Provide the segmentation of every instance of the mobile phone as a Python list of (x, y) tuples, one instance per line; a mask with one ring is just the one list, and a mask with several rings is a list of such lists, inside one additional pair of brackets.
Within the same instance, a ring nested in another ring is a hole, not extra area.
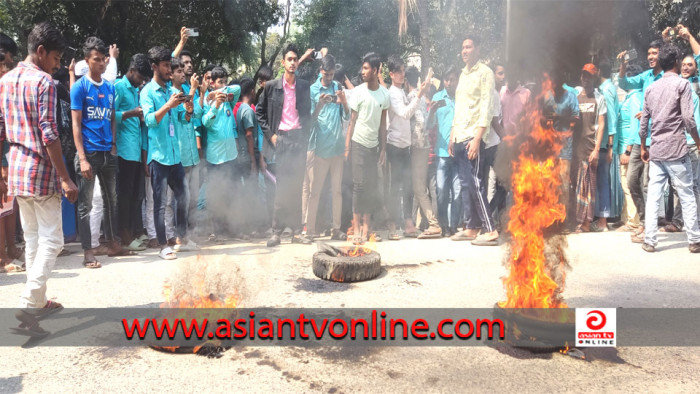
[(337, 94), (332, 94), (334, 95), (329, 95), (330, 99), (330, 103), (339, 103), (339, 100)]
[(446, 106), (446, 100), (444, 99), (436, 101), (435, 101), (432, 107), (433, 108), (437, 109), (442, 107)]
[(187, 28), (186, 31), (188, 36), (191, 37), (199, 37), (199, 29), (197, 28)]
[(628, 50), (624, 56), (625, 61), (629, 61), (637, 59), (638, 55), (636, 49), (630, 49), (632, 50)]
[(313, 51), (312, 56), (313, 59), (317, 60), (321, 60), (323, 57), (322, 53), (319, 51)]
[(184, 101), (189, 102), (193, 100), (193, 95), (185, 95), (184, 97)]

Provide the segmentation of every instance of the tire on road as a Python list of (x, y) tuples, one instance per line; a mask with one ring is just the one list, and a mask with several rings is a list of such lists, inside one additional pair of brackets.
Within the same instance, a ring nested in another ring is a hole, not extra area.
[(372, 279), (378, 276), (381, 272), (381, 260), (380, 256), (375, 250), (370, 253), (362, 256), (353, 257), (341, 256), (334, 257), (327, 254), (318, 252), (313, 255), (313, 262), (312, 266), (314, 274), (318, 277), (325, 280), (340, 282), (358, 282)]

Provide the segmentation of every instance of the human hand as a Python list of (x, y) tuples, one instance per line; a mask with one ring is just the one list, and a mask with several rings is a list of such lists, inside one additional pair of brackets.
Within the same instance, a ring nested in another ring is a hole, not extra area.
[(64, 196), (68, 199), (70, 203), (75, 203), (78, 197), (78, 189), (74, 182), (70, 178), (66, 180), (61, 179), (61, 186)]
[(612, 148), (609, 148), (608, 150), (607, 159), (608, 163), (611, 163), (612, 161), (613, 156), (613, 152)]
[(277, 140), (277, 136), (276, 134), (274, 135), (270, 138), (270, 140), (275, 148), (276, 146)]
[(345, 92), (342, 90), (340, 90), (336, 92), (336, 94), (340, 103), (345, 105), (346, 103), (347, 105), (347, 98)]
[(624, 154), (620, 156), (620, 165), (628, 165), (629, 163), (630, 158), (628, 155)]
[(2, 204), (7, 202), (7, 194), (8, 190), (7, 185), (4, 179), (0, 178), (0, 208), (4, 207), (2, 206), (4, 205)]
[(617, 55), (617, 59), (622, 62), (620, 63), (626, 65), (628, 64), (628, 60), (626, 58), (627, 51), (626, 50), (621, 52)]
[(477, 158), (479, 153), (480, 145), (481, 142), (480, 139), (474, 138), (468, 144), (467, 148), (468, 158), (469, 160), (473, 160)]
[(93, 179), (93, 174), (92, 169), (90, 164), (86, 158), (82, 158), (81, 160), (80, 158), (80, 170), (82, 175), (85, 179), (89, 180)]
[(184, 101), (184, 95), (181, 93), (174, 93), (170, 98), (166, 104), (166, 108), (167, 107), (171, 109), (175, 108), (179, 105)]
[(150, 178), (150, 170), (148, 164), (144, 163), (143, 163), (143, 167), (145, 176), (146, 178)]
[(110, 57), (116, 59), (119, 57), (120, 51), (116, 44), (112, 44), (109, 48), (109, 53)]
[(685, 40), (689, 40), (691, 35), (689, 29), (683, 25), (681, 24), (680, 24), (676, 27), (678, 36)]
[(220, 108), (221, 104), (226, 101), (227, 101), (228, 97), (228, 96), (226, 93), (222, 92), (216, 92), (215, 97), (215, 104), (216, 108)]
[(192, 100), (188, 100), (184, 102), (184, 106), (186, 110), (188, 115), (193, 115), (194, 109), (194, 104)]
[(589, 156), (588, 160), (589, 164), (597, 163), (599, 156), (599, 150), (594, 148), (594, 149)]
[(117, 148), (116, 144), (113, 144), (110, 152), (112, 155), (116, 157), (117, 155)]
[(662, 37), (663, 41), (668, 42), (671, 40), (670, 33), (672, 27), (666, 27), (662, 32)]
[(189, 36), (187, 32), (187, 28), (183, 26), (180, 31), (180, 42), (184, 45), (187, 41)]
[(641, 154), (641, 158), (644, 163), (648, 163), (650, 158), (649, 153), (649, 152), (644, 145), (642, 145)]
[(642, 112), (637, 112), (639, 113), (635, 114), (635, 118), (639, 120), (640, 120), (642, 116)]
[(200, 96), (203, 96), (205, 92), (207, 92), (209, 88), (210, 82), (209, 78), (204, 77), (202, 83), (200, 87)]
[(76, 63), (75, 59), (71, 59), (71, 62), (68, 67), (68, 70), (70, 74), (74, 74), (75, 73), (75, 69)]
[(448, 146), (448, 153), (450, 157), (454, 157), (454, 143), (451, 139)]
[(198, 77), (199, 76), (195, 73), (194, 72), (190, 79), (190, 87), (191, 85), (190, 93), (194, 94), (194, 92), (195, 92), (199, 89), (200, 85)]

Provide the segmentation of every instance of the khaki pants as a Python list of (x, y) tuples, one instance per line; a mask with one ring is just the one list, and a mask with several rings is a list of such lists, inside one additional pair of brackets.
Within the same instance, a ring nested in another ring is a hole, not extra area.
[(439, 227), (439, 223), (432, 208), (432, 203), (428, 194), (428, 167), (429, 149), (411, 148), (411, 156), (412, 180), (414, 199), (419, 207), (424, 216), (427, 220), (430, 227)]
[(621, 165), (620, 167), (622, 188), (625, 196), (624, 205), (621, 215), (621, 221), (628, 226), (633, 227), (637, 227), (641, 224), (637, 210), (631, 195), (630, 190), (628, 185), (627, 174), (629, 165)]
[(34, 197), (17, 197), (21, 221), (24, 233), (25, 243), (25, 254), (27, 279), (25, 288), (20, 297), (20, 308), (42, 308), (47, 304), (46, 291), (46, 283), (64, 243), (62, 225), (61, 198), (59, 194), (53, 194), (48, 196)]
[(332, 196), (332, 227), (335, 231), (340, 229), (340, 225), (342, 209), (342, 178), (344, 162), (344, 156), (339, 156), (328, 158), (323, 158), (314, 156), (310, 180), (310, 191), (308, 201), (307, 234), (316, 235), (316, 226), (317, 216), (321, 194), (327, 174), (330, 173), (330, 177)]

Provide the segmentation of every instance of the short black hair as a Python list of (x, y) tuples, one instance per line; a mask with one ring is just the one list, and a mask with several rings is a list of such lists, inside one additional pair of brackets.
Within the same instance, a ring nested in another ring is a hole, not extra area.
[(63, 36), (56, 26), (49, 22), (43, 22), (34, 26), (28, 37), (28, 51), (30, 54), (36, 52), (39, 46), (43, 46), (47, 52), (56, 51), (63, 53), (65, 50), (67, 45)]
[(266, 65), (262, 65), (259, 69), (256, 74), (256, 79), (258, 80), (262, 80), (267, 81), (271, 80), (273, 75), (273, 71), (270, 67)]
[(606, 78), (609, 78), (612, 73), (612, 65), (609, 61), (605, 60), (598, 63), (597, 66), (601, 75)]
[(665, 44), (660, 48), (659, 53), (658, 60), (661, 67), (663, 71), (668, 71), (673, 69), (678, 63), (681, 59), (682, 53), (678, 47), (672, 44)]
[(447, 79), (450, 75), (459, 76), (460, 70), (454, 65), (449, 65), (445, 71), (443, 75), (443, 79)]
[(695, 59), (695, 55), (692, 53), (685, 53), (682, 58), (683, 60), (688, 57), (690, 57), (693, 61), (695, 63), (696, 67), (698, 66), (697, 61)]
[(496, 72), (498, 67), (502, 67), (505, 71), (506, 68), (504, 62), (503, 62), (500, 60), (494, 60), (490, 63), (490, 67), (494, 73)]
[(325, 71), (335, 71), (336, 66), (335, 57), (329, 54), (329, 55), (324, 56), (321, 60), (321, 69)]
[(0, 33), (0, 52), (5, 53), (9, 52), (14, 55), (18, 55), (18, 47), (15, 41), (4, 33)]
[(212, 69), (211, 74), (211, 78), (212, 82), (213, 82), (221, 78), (225, 78), (229, 77), (227, 72), (224, 68), (220, 66), (217, 66)]
[(476, 47), (480, 47), (481, 43), (481, 41), (480, 37), (474, 34), (469, 34), (465, 36), (465, 37), (462, 41), (462, 43), (467, 40), (471, 40), (474, 46)]
[(171, 70), (173, 70), (173, 71), (178, 68), (182, 68), (183, 67), (183, 63), (181, 62), (179, 58), (174, 57), (172, 58), (171, 59)]
[(659, 49), (665, 45), (665, 42), (662, 40), (653, 40), (649, 45), (649, 49), (653, 48), (658, 49)]
[(336, 63), (336, 71), (334, 76), (334, 80), (338, 82), (342, 85), (344, 85), (346, 78), (346, 74), (345, 69), (343, 65), (339, 63)]
[(135, 69), (139, 74), (145, 78), (151, 77), (153, 73), (151, 67), (150, 63), (146, 55), (141, 53), (136, 53), (138, 54), (133, 55), (130, 62), (129, 69)]
[(239, 85), (241, 89), (241, 94), (240, 92), (241, 97), (253, 93), (255, 93), (255, 82), (250, 78), (246, 77), (240, 81)]
[(393, 73), (399, 71), (401, 67), (405, 65), (404, 61), (400, 57), (395, 55), (391, 55), (387, 60), (387, 63), (388, 71)]
[(88, 37), (83, 46), (83, 53), (85, 57), (88, 57), (93, 50), (95, 50), (104, 55), (108, 55), (108, 49), (104, 41), (97, 37), (91, 36), (93, 37)]
[(172, 51), (164, 47), (160, 46), (152, 47), (148, 52), (148, 56), (150, 63), (156, 65), (160, 63), (165, 61), (170, 62), (172, 57)]
[(419, 70), (414, 66), (411, 66), (406, 69), (405, 74), (406, 81), (407, 81), (409, 85), (413, 87), (417, 87), (420, 74)]
[(363, 57), (362, 64), (367, 63), (369, 64), (371, 68), (379, 70), (379, 68), (381, 64), (381, 60), (379, 56), (375, 53), (373, 52), (369, 52), (371, 53), (368, 53)]
[(217, 67), (217, 65), (210, 63), (205, 66), (203, 74), (208, 73), (206, 72), (211, 72), (213, 69)]
[(181, 60), (183, 56), (188, 56), (192, 59), (194, 59), (194, 58), (191, 52), (187, 50), (182, 50), (177, 58)]
[(642, 73), (644, 71), (643, 67), (638, 64), (634, 63), (627, 65), (626, 72), (626, 76), (629, 77), (635, 76)]
[(292, 43), (289, 43), (284, 49), (282, 53), (283, 60), (286, 56), (286, 54), (290, 52), (294, 52), (298, 57), (299, 55), (299, 51), (296, 45)]

